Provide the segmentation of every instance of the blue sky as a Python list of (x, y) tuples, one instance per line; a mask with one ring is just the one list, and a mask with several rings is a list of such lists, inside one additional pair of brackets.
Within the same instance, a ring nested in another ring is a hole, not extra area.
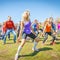
[(13, 21), (15, 22), (15, 23), (20, 21), (21, 20), (21, 16), (25, 9), (26, 11), (26, 9), (30, 10), (31, 15), (30, 18), (32, 22), (34, 19), (38, 19), (39, 21), (43, 22), (46, 18), (51, 16), (55, 18), (60, 17), (60, 0), (0, 0), (0, 22), (6, 21), (7, 20), (7, 16), (11, 16)]

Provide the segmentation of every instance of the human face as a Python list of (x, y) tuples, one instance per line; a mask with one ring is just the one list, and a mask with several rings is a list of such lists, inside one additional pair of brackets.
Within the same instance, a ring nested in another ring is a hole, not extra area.
[(8, 20), (11, 20), (11, 18), (12, 17), (8, 16)]

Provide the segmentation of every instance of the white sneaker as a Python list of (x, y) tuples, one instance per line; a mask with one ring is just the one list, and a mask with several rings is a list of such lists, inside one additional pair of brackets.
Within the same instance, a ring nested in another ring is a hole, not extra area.
[(40, 51), (36, 48), (35, 49), (33, 48), (32, 48), (33, 51), (38, 51), (36, 52)]
[(18, 54), (15, 55), (15, 60), (18, 60)]

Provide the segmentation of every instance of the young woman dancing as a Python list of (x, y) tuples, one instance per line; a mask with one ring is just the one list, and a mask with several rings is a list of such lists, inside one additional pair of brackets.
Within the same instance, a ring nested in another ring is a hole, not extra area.
[(54, 41), (56, 40), (55, 33), (52, 32), (52, 25), (48, 17), (45, 22), (44, 26), (43, 35), (45, 33), (44, 37), (45, 37), (43, 41), (43, 45), (44, 44), (48, 37), (49, 34), (52, 38), (53, 38), (51, 43), (49, 44), (53, 45), (55, 42)]
[[(18, 41), (21, 37), (22, 34), (22, 41), (18, 48), (17, 52), (15, 56), (15, 60), (18, 60), (19, 52), (20, 54), (21, 50), (23, 47), (26, 41), (27, 36), (35, 40), (34, 42), (34, 46), (33, 46), (32, 50), (37, 51), (39, 51), (36, 47), (39, 41), (39, 38), (35, 36), (35, 34), (31, 27), (31, 22), (29, 16), (30, 18), (30, 12), (26, 10), (23, 14), (21, 23), (20, 36), (19, 34)], [(31, 31), (32, 29), (32, 33)]]

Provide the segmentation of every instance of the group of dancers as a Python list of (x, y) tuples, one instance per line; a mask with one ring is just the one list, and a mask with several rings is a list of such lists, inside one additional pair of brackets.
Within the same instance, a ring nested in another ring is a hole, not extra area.
[[(55, 44), (55, 40), (58, 40), (57, 36), (56, 36), (59, 32), (60, 34), (60, 21), (58, 19), (57, 24), (54, 22), (52, 17), (46, 19), (44, 23), (42, 28), (40, 28), (40, 24), (36, 18), (33, 23), (31, 23), (30, 16), (30, 12), (27, 10), (23, 13), (21, 22), (20, 26), (20, 30), (19, 37), (17, 39), (18, 42), (21, 38), (22, 35), (22, 37), (21, 44), (19, 46), (17, 52), (15, 56), (15, 60), (18, 60), (19, 53), (20, 53), (23, 47), (26, 42), (26, 38), (28, 37), (32, 38), (33, 41), (34, 39), (33, 43), (34, 41), (34, 45), (32, 49), (34, 51), (39, 51), (36, 47), (38, 43), (40, 41), (40, 37), (39, 39), (38, 35), (41, 31), (42, 32), (42, 36), (44, 36), (44, 40), (43, 40), (42, 44), (44, 44), (48, 37), (49, 34), (52, 38), (50, 45), (51, 43), (51, 45)], [(58, 32), (58, 33), (57, 34), (57, 32)]]
[[(18, 60), (18, 57), (25, 43), (26, 43), (27, 37), (29, 37), (32, 38), (33, 41), (34, 43), (34, 45), (32, 49), (33, 51), (40, 51), (36, 47), (38, 43), (40, 41), (40, 37), (38, 36), (40, 32), (41, 33), (40, 35), (44, 37), (42, 44), (44, 44), (46, 41), (48, 37), (49, 34), (52, 38), (50, 45), (52, 45), (55, 44), (55, 40), (58, 40), (57, 35), (60, 34), (60, 20), (57, 20), (55, 23), (52, 17), (49, 18), (46, 18), (45, 22), (43, 24), (39, 23), (39, 21), (36, 19), (31, 23), (31, 20), (30, 20), (30, 12), (28, 10), (24, 11), (24, 13), (22, 14), (22, 18), (20, 22), (18, 27), (15, 26), (14, 22), (12, 21), (10, 16), (8, 16), (8, 20), (6, 22), (3, 23), (2, 31), (3, 30), (3, 40), (4, 41), (3, 44), (6, 44), (6, 38), (7, 36), (10, 37), (10, 32), (13, 33), (14, 36), (14, 43), (16, 43), (16, 42), (18, 43), (21, 41), (20, 45), (19, 45), (16, 55), (15, 55), (15, 60)], [(16, 30), (17, 30), (17, 36), (16, 36)], [(42, 33), (41, 32), (42, 32)]]

